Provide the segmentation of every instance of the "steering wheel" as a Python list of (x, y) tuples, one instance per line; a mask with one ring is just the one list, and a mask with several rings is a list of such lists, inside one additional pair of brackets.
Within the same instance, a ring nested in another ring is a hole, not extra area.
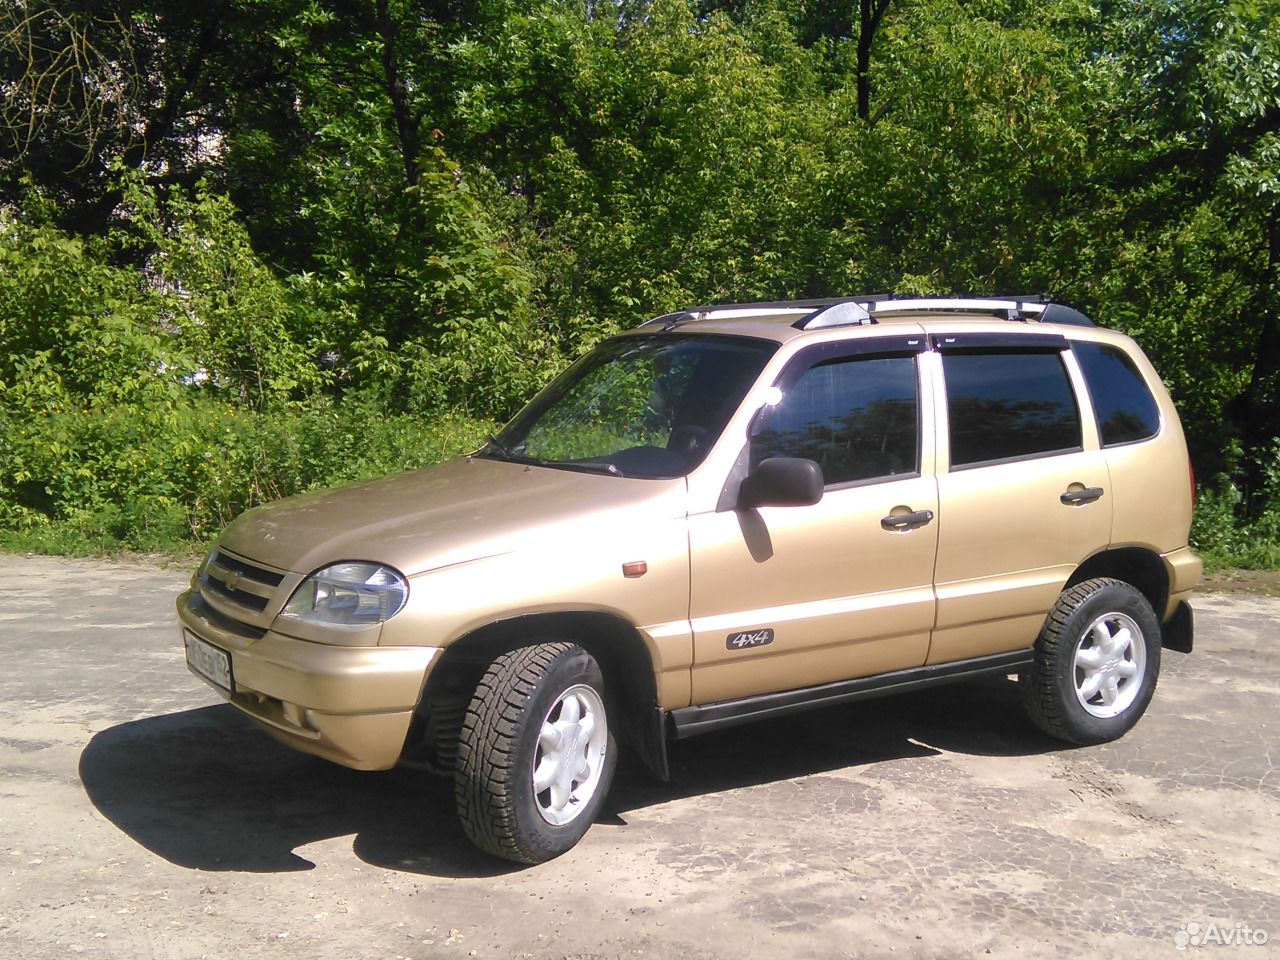
[(684, 424), (673, 429), (667, 441), (666, 448), (670, 451), (686, 455), (692, 455), (703, 450), (708, 438), (708, 432), (705, 428), (690, 424)]

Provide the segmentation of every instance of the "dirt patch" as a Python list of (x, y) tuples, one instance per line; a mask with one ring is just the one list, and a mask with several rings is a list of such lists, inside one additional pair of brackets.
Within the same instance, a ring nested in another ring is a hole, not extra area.
[(1245, 593), (1273, 597), (1280, 597), (1280, 571), (1274, 570), (1267, 571), (1236, 569), (1225, 569), (1206, 575), (1198, 589), (1205, 592), (1220, 593)]

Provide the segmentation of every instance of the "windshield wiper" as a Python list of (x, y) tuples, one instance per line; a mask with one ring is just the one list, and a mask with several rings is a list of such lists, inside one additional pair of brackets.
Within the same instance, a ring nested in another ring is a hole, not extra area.
[(491, 434), (486, 436), (486, 447), (491, 448), (504, 458), (510, 460), (515, 461), (528, 460), (516, 454), (505, 446), (496, 436)]
[(615, 465), (611, 463), (598, 461), (550, 460), (540, 460), (538, 465), (549, 466), (561, 466), (620, 477), (624, 476), (621, 470)]
[(612, 463), (598, 461), (546, 460), (517, 453), (508, 448), (495, 436), (491, 434), (486, 436), (486, 450), (491, 450), (503, 459), (513, 462), (542, 466), (558, 466), (622, 477), (622, 471)]

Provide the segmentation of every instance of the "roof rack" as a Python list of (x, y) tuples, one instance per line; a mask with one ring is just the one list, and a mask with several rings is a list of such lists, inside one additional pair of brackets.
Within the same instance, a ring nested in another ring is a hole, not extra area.
[(664, 332), (672, 329), (681, 323), (692, 322), (699, 319), (692, 311), (684, 310), (670, 313), (651, 319), (640, 324), (638, 328), (642, 328), (654, 326), (661, 326)]
[(826, 306), (843, 301), (823, 300), (786, 301), (706, 305), (692, 307), (657, 317), (641, 323), (640, 328), (660, 326), (666, 331), (680, 324), (695, 321), (737, 319), (793, 313), (799, 315), (806, 315), (813, 312), (815, 308)]
[(853, 323), (875, 323), (877, 314), (936, 311), (946, 313), (969, 312), (996, 316), (1009, 321), (1025, 322), (1033, 319), (1040, 322), (1084, 326), (1095, 326), (1094, 322), (1078, 310), (1044, 296), (954, 297), (921, 298), (890, 296), (853, 298), (852, 303), (859, 309), (857, 313), (836, 309), (843, 307), (847, 301), (818, 309), (793, 324), (797, 329), (809, 330)]
[(695, 306), (646, 321), (641, 327), (661, 326), (665, 331), (689, 322), (798, 314), (792, 326), (805, 331), (838, 326), (875, 324), (877, 314), (929, 311), (994, 315), (1010, 321), (1036, 320), (1040, 322), (1084, 326), (1096, 326), (1093, 321), (1077, 310), (1043, 295), (1022, 295), (987, 297), (921, 297), (878, 294), (850, 297)]
[(852, 323), (875, 323), (875, 314), (933, 311), (942, 312), (970, 312), (995, 315), (1010, 321), (1024, 321), (1033, 316), (1038, 318), (1045, 310), (1045, 303), (1038, 298), (1024, 297), (974, 298), (954, 297), (922, 298), (918, 297), (873, 297), (857, 298), (853, 305), (862, 313), (860, 317), (846, 309), (837, 312), (834, 306), (820, 309), (796, 322), (794, 326), (798, 329), (809, 330)]

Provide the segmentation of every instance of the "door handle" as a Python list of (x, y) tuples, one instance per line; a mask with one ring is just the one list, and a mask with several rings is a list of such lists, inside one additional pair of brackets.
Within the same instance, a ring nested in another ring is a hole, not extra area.
[(1091, 487), (1078, 490), (1070, 490), (1059, 495), (1061, 503), (1069, 505), (1089, 503), (1100, 499), (1104, 493), (1104, 489), (1100, 487)]
[(890, 515), (881, 519), (881, 525), (886, 531), (927, 524), (933, 520), (935, 514), (930, 510), (925, 510), (896, 515)]

